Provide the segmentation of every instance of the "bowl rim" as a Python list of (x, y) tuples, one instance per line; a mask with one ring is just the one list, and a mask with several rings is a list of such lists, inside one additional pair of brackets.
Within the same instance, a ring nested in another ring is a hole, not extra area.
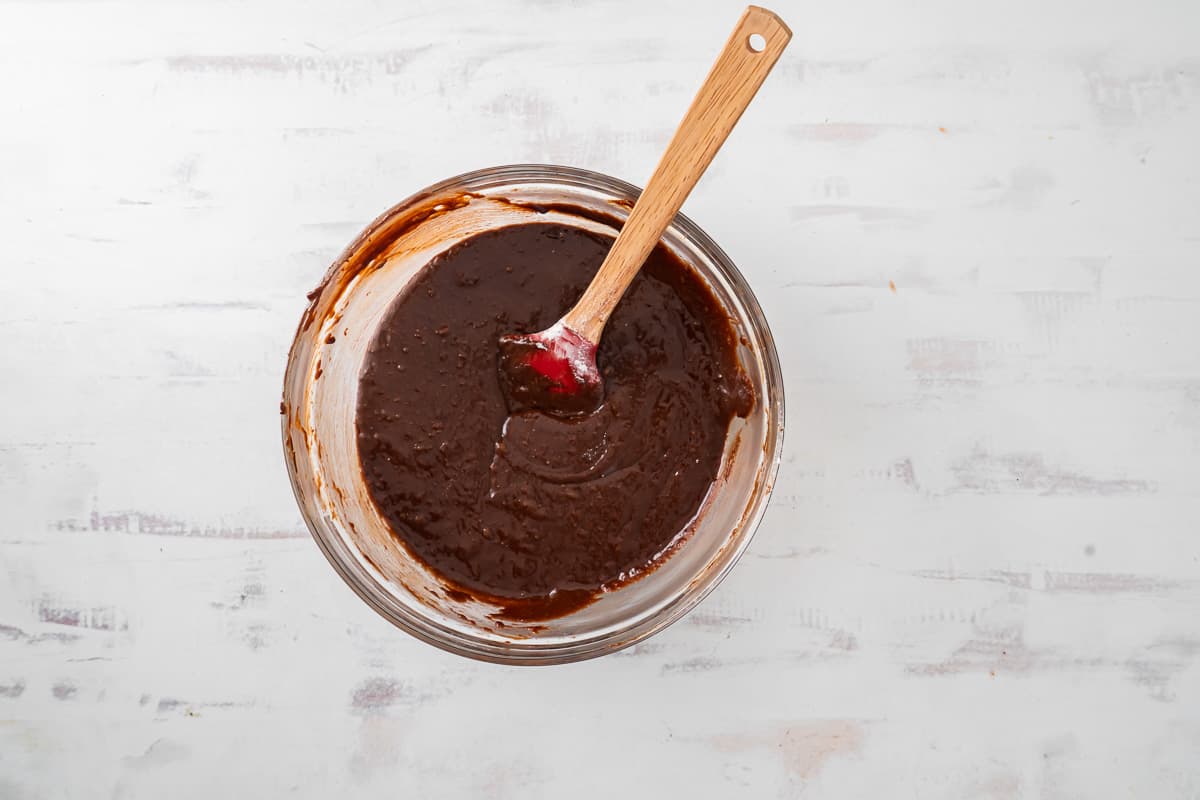
[[(782, 457), (785, 425), (785, 393), (780, 361), (770, 327), (754, 292), (738, 268), (720, 246), (687, 216), (679, 212), (670, 225), (699, 250), (703, 251), (736, 296), (747, 316), (738, 323), (755, 329), (769, 401), (763, 449), (766, 456), (756, 472), (756, 485), (738, 524), (731, 528), (719, 552), (722, 561), (716, 569), (699, 571), (667, 604), (629, 627), (576, 638), (568, 643), (539, 643), (537, 638), (502, 644), (467, 636), (438, 624), (435, 619), (392, 607), (371, 591), (376, 581), (364, 570), (341, 538), (326, 532), (314, 517), (308, 485), (303, 486), (290, 436), (295, 434), (290, 410), (281, 417), (284, 459), (293, 491), (310, 534), (340, 577), (364, 602), (392, 624), (416, 638), (448, 652), (487, 662), (509, 665), (550, 665), (586, 660), (627, 648), (661, 631), (687, 614), (721, 583), (748, 548), (770, 502)], [(587, 169), (552, 164), (518, 163), (475, 169), (445, 179), (411, 194), (379, 215), (340, 252), (313, 292), (289, 348), (283, 388), (284, 409), (293, 408), (288, 402), (291, 386), (304, 386), (310, 359), (300, 358), (314, 312), (333, 282), (332, 278), (370, 241), (373, 234), (400, 214), (452, 192), (459, 194), (515, 183), (562, 184), (609, 194), (613, 200), (636, 201), (642, 189), (620, 179)], [(302, 404), (308, 406), (307, 391), (303, 392)]]

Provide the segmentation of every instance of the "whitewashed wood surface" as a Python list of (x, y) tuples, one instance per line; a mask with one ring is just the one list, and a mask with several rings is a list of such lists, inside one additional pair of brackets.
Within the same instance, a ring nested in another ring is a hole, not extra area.
[(779, 2), (796, 39), (685, 209), (727, 249), (754, 285), (778, 338), (788, 387), (788, 443), (773, 504), (748, 554), (726, 582), (681, 624), (621, 655), (564, 668), (510, 669), (459, 660), (404, 636), (370, 611), (337, 578), (301, 525), (285, 474), (277, 428), (283, 360), (308, 291), (346, 241), (383, 208), (432, 181), (480, 166), (531, 161), (580, 165), (642, 183), (741, 8), (735, 2), (29, 2), (0, 1), (0, 798), (417, 797), (1200, 798), (1200, 7), (1194, 2)]

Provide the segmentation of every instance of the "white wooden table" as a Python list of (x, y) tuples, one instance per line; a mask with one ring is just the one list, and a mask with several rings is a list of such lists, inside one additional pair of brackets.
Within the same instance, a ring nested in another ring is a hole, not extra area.
[(1200, 7), (1190, 0), (779, 3), (797, 38), (685, 210), (728, 250), (757, 290), (782, 348), (788, 389), (788, 444), (774, 502), (748, 554), (729, 579), (686, 620), (629, 652), (568, 668), (512, 670), (453, 658), (393, 630), (341, 584), (301, 525), (283, 469), (277, 411), (284, 358), (305, 297), (336, 253), (374, 214), (427, 183), (479, 166), (526, 161), (574, 164), (642, 182), (741, 8), (733, 2), (483, 2), (40, 3), (2, 0), (0, 13), (0, 689), (0, 798), (419, 797), (1200, 798)]

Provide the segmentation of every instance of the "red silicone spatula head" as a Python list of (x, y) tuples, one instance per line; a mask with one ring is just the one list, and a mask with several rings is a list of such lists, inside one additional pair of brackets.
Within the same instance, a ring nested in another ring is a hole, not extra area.
[(596, 345), (560, 322), (545, 331), (529, 334), (514, 334), (501, 337), (499, 348), (500, 356), (499, 373), (502, 387), (508, 399), (511, 410), (518, 411), (530, 408), (561, 416), (572, 416), (590, 413), (602, 404), (604, 397), (603, 381), (596, 364)]

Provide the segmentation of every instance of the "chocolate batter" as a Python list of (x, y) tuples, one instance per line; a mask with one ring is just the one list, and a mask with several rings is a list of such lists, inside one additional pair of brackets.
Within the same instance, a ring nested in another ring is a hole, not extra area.
[(653, 568), (679, 540), (716, 477), (729, 423), (753, 408), (754, 396), (735, 356), (736, 338), (728, 319), (701, 279), (663, 247), (655, 250), (610, 319), (597, 353), (606, 398), (597, 412), (565, 419), (527, 410), (509, 413), (497, 374), (498, 339), (503, 333), (539, 331), (556, 320), (579, 297), (611, 246), (612, 238), (561, 224), (529, 222), (480, 234), (437, 256), (394, 302), (369, 350), (361, 377), (357, 416), (358, 456), (372, 500), (404, 545), (459, 592), (500, 604), (503, 618), (534, 620), (558, 616), (592, 601), (602, 590), (633, 579)]

